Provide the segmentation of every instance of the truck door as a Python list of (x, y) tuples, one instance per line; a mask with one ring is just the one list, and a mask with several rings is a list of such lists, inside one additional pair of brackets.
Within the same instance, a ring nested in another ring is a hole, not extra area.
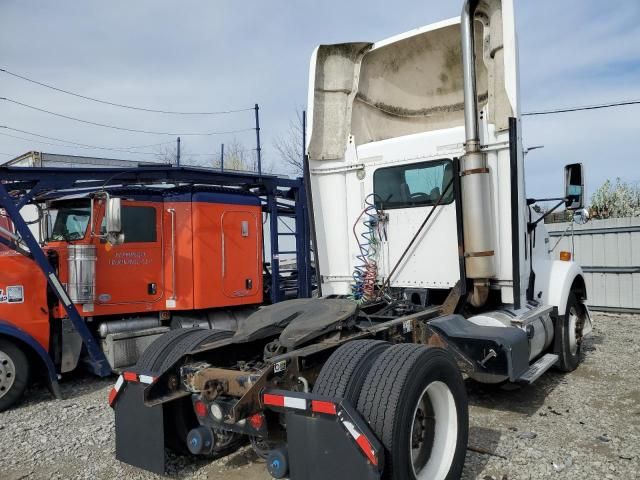
[(224, 295), (233, 298), (247, 296), (256, 294), (260, 279), (262, 261), (260, 257), (259, 234), (260, 223), (258, 217), (253, 212), (233, 210), (224, 212), (222, 216), (222, 282)]
[(103, 241), (98, 244), (96, 273), (97, 305), (144, 303), (155, 302), (161, 298), (163, 290), (163, 269), (161, 208), (158, 204), (150, 202), (135, 202), (123, 201), (121, 214), (124, 243), (114, 246), (108, 245)]
[(453, 176), (453, 164), (451, 160), (443, 159), (380, 168), (375, 171), (373, 180), (377, 206), (384, 209), (389, 216), (386, 231), (381, 247), (381, 262), (379, 274), (384, 277), (388, 276), (417, 232), (420, 226), (442, 194), (443, 198), (391, 280), (391, 286), (422, 288), (452, 288), (460, 277), (458, 250), (458, 236), (453, 185), (444, 193)]

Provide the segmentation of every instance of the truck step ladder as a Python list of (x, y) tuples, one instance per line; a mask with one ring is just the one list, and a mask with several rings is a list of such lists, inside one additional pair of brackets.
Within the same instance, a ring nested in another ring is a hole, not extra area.
[(544, 373), (548, 370), (557, 362), (559, 358), (557, 354), (548, 353), (543, 356), (537, 361), (532, 365), (529, 368), (518, 380), (518, 382), (529, 384), (531, 384), (535, 381)]

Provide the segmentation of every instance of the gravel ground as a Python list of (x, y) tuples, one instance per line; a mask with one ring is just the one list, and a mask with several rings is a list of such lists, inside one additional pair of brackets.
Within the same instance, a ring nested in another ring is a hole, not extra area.
[[(640, 477), (640, 316), (596, 315), (594, 333), (585, 346), (585, 362), (572, 374), (546, 373), (535, 385), (507, 390), (468, 382), (470, 406), (470, 440), (463, 478), (489, 480), (544, 479), (634, 479)], [(114, 458), (113, 414), (105, 401), (113, 381), (84, 376), (75, 376), (62, 383), (63, 401), (53, 401), (44, 387), (34, 387), (28, 394), (28, 400), (16, 408), (0, 414), (0, 480), (34, 479), (150, 479), (159, 477), (119, 463)], [(183, 457), (172, 457), (168, 472), (175, 478), (242, 480), (268, 480), (264, 466), (249, 449), (244, 449), (231, 456), (212, 462), (203, 461), (193, 462)]]

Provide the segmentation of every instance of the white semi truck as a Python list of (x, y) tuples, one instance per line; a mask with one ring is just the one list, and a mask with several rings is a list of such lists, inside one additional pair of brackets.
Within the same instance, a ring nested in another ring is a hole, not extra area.
[[(312, 479), (455, 479), (461, 476), (467, 444), (469, 414), (463, 376), (482, 382), (532, 383), (552, 366), (569, 373), (580, 363), (582, 340), (591, 328), (582, 269), (566, 256), (553, 257), (543, 219), (525, 193), (525, 166), (521, 135), (517, 49), (513, 0), (465, 0), (461, 17), (420, 28), (376, 43), (351, 43), (318, 46), (311, 59), (309, 94), (310, 136), (307, 145), (307, 175), (311, 193), (319, 298), (287, 301), (260, 309), (221, 340), (202, 346), (189, 341), (195, 330), (173, 331), (146, 351), (136, 369), (120, 377), (110, 397), (116, 412), (116, 455), (121, 460), (154, 471), (164, 472), (165, 446), (199, 455), (221, 456), (248, 438), (275, 478)], [(565, 166), (565, 192), (556, 200), (573, 211), (583, 208), (584, 184), (581, 164)]]

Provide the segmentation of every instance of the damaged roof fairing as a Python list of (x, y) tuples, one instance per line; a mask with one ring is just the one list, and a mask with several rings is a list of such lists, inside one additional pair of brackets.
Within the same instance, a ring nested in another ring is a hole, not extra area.
[[(464, 126), (460, 18), (455, 18), (407, 32), (373, 44), (357, 43), (318, 47), (312, 58), (309, 103), (311, 136), (308, 142), (309, 160), (344, 160), (347, 146), (351, 140), (358, 145), (415, 134)], [(481, 0), (476, 19), (476, 63), (479, 104), (489, 123), (495, 124), (498, 131), (508, 128), (508, 118), (517, 115), (517, 59), (512, 0)], [(342, 94), (341, 98), (327, 95), (326, 83), (340, 82)]]

